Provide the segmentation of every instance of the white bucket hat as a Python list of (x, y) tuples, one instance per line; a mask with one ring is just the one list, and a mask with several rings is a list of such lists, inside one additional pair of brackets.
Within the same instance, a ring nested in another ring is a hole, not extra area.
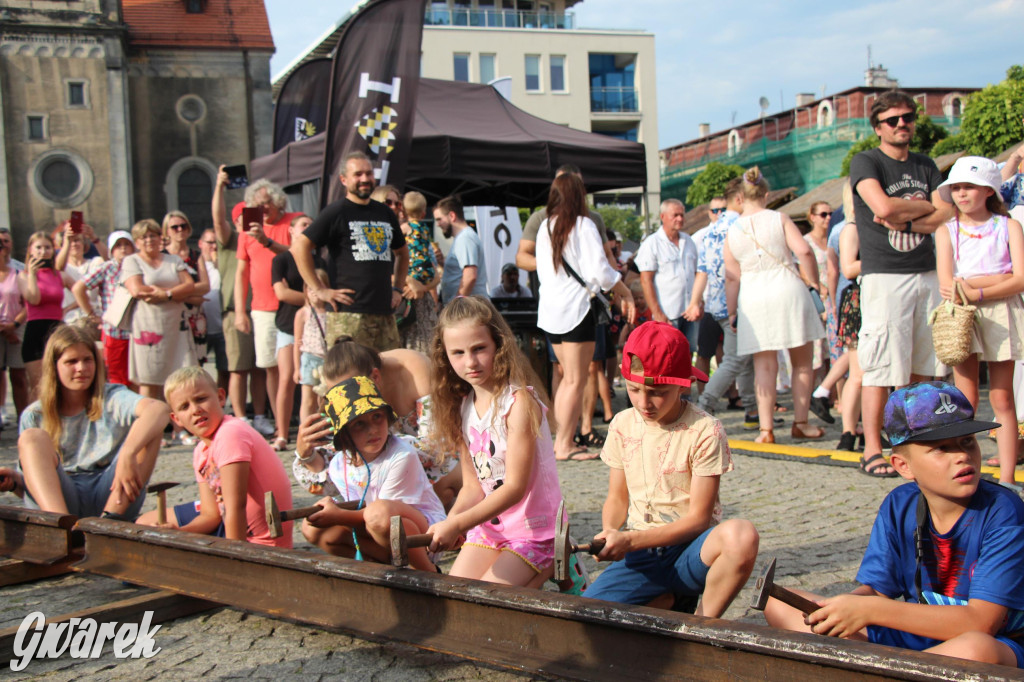
[(978, 186), (991, 188), (999, 196), (1002, 180), (1001, 173), (996, 163), (988, 158), (976, 156), (967, 156), (957, 160), (951, 169), (947, 180), (938, 187), (939, 194), (943, 201), (952, 203), (950, 186), (954, 184), (970, 184)]
[(118, 230), (111, 233), (108, 237), (108, 250), (112, 250), (117, 241), (123, 239), (127, 240), (134, 245), (134, 240), (129, 232), (122, 230)]

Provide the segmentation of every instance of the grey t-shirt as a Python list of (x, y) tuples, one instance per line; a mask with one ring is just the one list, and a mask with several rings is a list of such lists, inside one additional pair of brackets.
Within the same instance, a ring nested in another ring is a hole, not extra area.
[[(109, 465), (119, 450), (136, 418), (135, 409), (143, 397), (122, 385), (107, 383), (104, 389), (102, 414), (96, 422), (90, 421), (87, 411), (71, 416), (61, 418), (62, 426), (60, 445), (64, 470), (69, 473), (101, 471)], [(43, 417), (41, 403), (37, 401), (27, 407), (20, 418), (19, 433), (31, 428), (42, 428)]]
[(896, 161), (877, 148), (858, 153), (850, 163), (850, 181), (854, 191), (855, 222), (858, 229), (863, 274), (885, 273), (906, 274), (933, 271), (936, 267), (934, 243), (931, 235), (893, 231), (874, 222), (874, 213), (856, 190), (859, 182), (869, 178), (876, 179), (889, 197), (931, 200), (931, 194), (942, 183), (942, 176), (933, 160), (927, 156), (911, 152), (906, 161)]
[[(521, 238), (523, 240), (537, 242), (537, 234), (542, 223), (547, 217), (545, 206), (530, 215), (525, 226), (524, 226)], [(598, 228), (599, 234), (604, 235), (604, 242), (611, 241), (615, 237), (609, 233), (604, 223), (602, 216), (597, 212), (588, 209), (588, 215)]]
[(470, 295), (487, 297), (487, 273), (482, 244), (478, 234), (470, 227), (466, 227), (455, 238), (446, 258), (442, 276), (441, 290), (442, 300), (446, 303), (456, 297), (462, 281), (463, 268), (477, 266), (477, 278)]

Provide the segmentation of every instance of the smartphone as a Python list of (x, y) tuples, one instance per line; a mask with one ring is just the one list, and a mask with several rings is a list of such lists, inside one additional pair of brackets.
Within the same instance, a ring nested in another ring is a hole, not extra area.
[(255, 207), (244, 207), (242, 213), (242, 231), (247, 232), (251, 223), (263, 224), (263, 208), (259, 206)]
[(223, 169), (228, 176), (227, 189), (240, 189), (248, 186), (248, 180), (246, 166), (242, 163), (241, 165), (227, 166)]
[(80, 211), (71, 211), (69, 223), (73, 234), (78, 234), (82, 233), (83, 227), (83, 213)]
[(54, 268), (54, 261), (51, 257), (51, 259), (45, 259), (41, 261), (39, 267), (40, 269), (45, 268)]

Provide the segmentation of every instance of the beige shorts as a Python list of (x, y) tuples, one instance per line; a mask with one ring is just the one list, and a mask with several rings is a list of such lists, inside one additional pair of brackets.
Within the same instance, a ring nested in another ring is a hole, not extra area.
[(374, 348), (379, 352), (400, 348), (401, 343), (394, 314), (379, 315), (342, 312), (328, 312), (326, 316), (327, 321), (326, 340), (329, 349), (340, 336), (349, 336), (358, 343)]
[(275, 322), (276, 313), (272, 311), (252, 311), (251, 316), (255, 349), (256, 367), (261, 368), (272, 368), (277, 366), (276, 350), (277, 346), (277, 330)]
[(911, 374), (926, 376), (940, 376), (946, 374), (946, 368), (936, 360), (928, 318), (931, 312), (941, 301), (937, 276), (935, 270), (923, 273), (905, 274), (874, 273), (863, 276), (861, 287), (861, 311), (862, 319), (858, 342), (858, 360), (863, 370), (863, 386), (877, 387), (904, 386), (910, 383)]
[(225, 345), (225, 353), (227, 360), (227, 367), (229, 372), (247, 372), (255, 368), (255, 353), (253, 335), (240, 333), (234, 326), (235, 312), (231, 311), (223, 314), (222, 323)]
[(979, 360), (990, 362), (998, 362), (1024, 359), (1024, 304), (1018, 294), (1004, 299), (988, 300), (975, 304), (977, 307), (971, 351), (980, 354)]

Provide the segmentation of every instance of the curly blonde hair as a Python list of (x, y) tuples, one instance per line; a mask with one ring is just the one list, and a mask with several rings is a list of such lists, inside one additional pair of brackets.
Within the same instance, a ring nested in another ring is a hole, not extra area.
[[(443, 452), (458, 452), (465, 446), (462, 430), (462, 405), (465, 398), (473, 392), (472, 386), (459, 377), (449, 361), (444, 343), (444, 330), (460, 325), (473, 324), (487, 327), (496, 346), (496, 353), (493, 361), (491, 379), (494, 385), (501, 387), (512, 385), (519, 387), (535, 386), (541, 402), (548, 402), (537, 376), (519, 347), (516, 339), (504, 318), (487, 299), (477, 296), (455, 298), (442, 310), (431, 344), (431, 356), (433, 368), (432, 418), (430, 440)], [(531, 434), (535, 437), (540, 433), (542, 412), (539, 405), (533, 401), (528, 401)]]

